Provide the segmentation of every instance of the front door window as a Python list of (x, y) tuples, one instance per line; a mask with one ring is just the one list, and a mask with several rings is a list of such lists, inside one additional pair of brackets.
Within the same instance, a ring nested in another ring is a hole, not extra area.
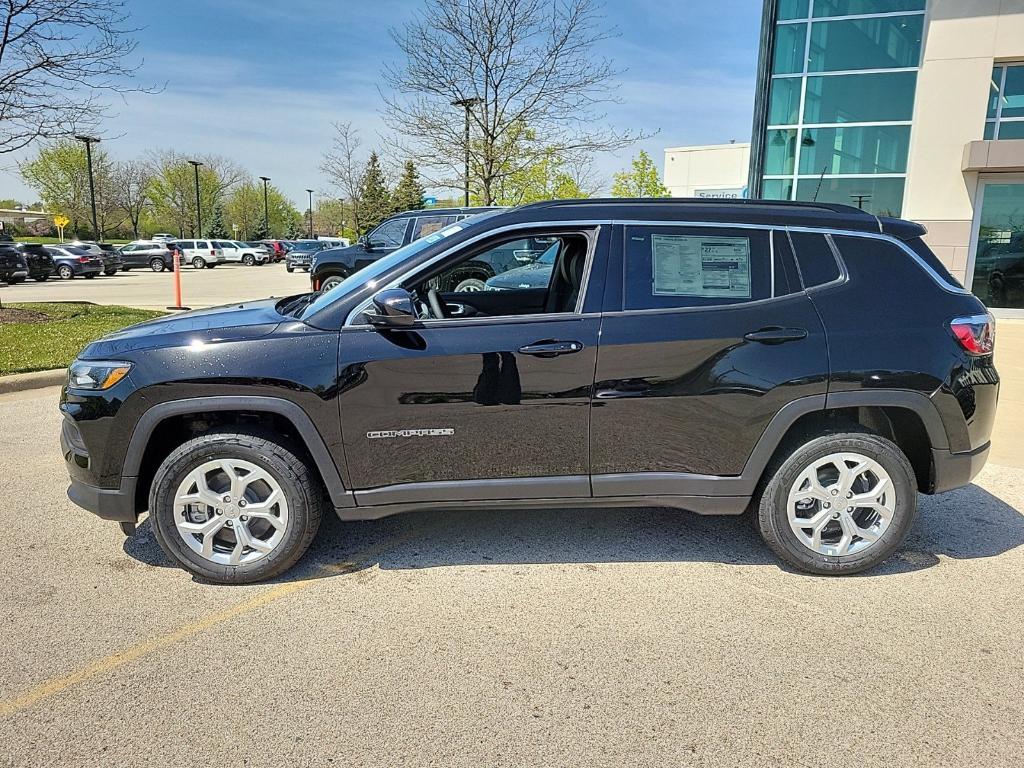
[(1024, 310), (1024, 183), (988, 183), (983, 184), (976, 253), (971, 280), (971, 291), (990, 308)]

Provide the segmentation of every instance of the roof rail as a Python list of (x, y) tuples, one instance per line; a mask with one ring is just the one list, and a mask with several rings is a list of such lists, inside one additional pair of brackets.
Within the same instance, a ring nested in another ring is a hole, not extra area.
[(853, 215), (870, 218), (875, 218), (872, 214), (849, 205), (835, 203), (738, 198), (691, 198), (668, 197), (664, 198), (592, 198), (542, 201), (519, 206), (523, 209), (570, 206), (575, 205), (691, 205), (726, 206), (735, 205), (764, 206), (802, 210), (820, 210), (838, 214)]

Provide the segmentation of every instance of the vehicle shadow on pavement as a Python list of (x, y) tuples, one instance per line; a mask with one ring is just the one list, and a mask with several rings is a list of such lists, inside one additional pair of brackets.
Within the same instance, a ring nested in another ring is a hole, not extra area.
[[(788, 571), (761, 540), (749, 517), (705, 517), (676, 510), (656, 508), (628, 509), (583, 508), (560, 510), (471, 510), (411, 513), (375, 521), (343, 522), (328, 513), (312, 548), (296, 566), (274, 581), (280, 582), (337, 577), (377, 565), (382, 569), (415, 569), (458, 565), (589, 564), (624, 562), (703, 562), (745, 565), (770, 565)], [(942, 556), (958, 559), (994, 557), (1024, 544), (1024, 514), (975, 484), (939, 497), (919, 496), (920, 514), (910, 535), (895, 557), (864, 575), (875, 576), (907, 573), (938, 565)], [(124, 551), (137, 561), (164, 568), (171, 565), (157, 545), (147, 519), (124, 544)]]

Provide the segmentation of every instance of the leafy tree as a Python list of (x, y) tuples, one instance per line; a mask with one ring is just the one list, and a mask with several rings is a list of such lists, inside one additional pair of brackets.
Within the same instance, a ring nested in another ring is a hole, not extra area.
[(647, 198), (669, 197), (669, 190), (662, 184), (656, 165), (647, 153), (642, 149), (632, 162), (632, 170), (619, 172), (614, 175), (614, 183), (612, 189), (613, 197)]
[(218, 239), (226, 239), (230, 237), (225, 226), (224, 215), (224, 208), (222, 204), (218, 202), (214, 207), (213, 217), (206, 229), (206, 236)]
[(419, 179), (419, 174), (413, 161), (407, 160), (404, 165), (402, 173), (392, 194), (392, 212), (397, 213), (408, 210), (418, 210), (424, 207), (423, 199), (425, 191)]
[(243, 239), (265, 239), (269, 237), (283, 237), (291, 229), (292, 223), (297, 220), (301, 223), (301, 214), (285, 196), (272, 184), (267, 185), (267, 204), (269, 216), (269, 228), (264, 228), (264, 201), (262, 184), (249, 180), (236, 187), (227, 197), (225, 207), (225, 216), (229, 227), (237, 226)]
[(320, 198), (317, 203), (314, 213), (314, 223), (317, 230), (341, 236), (349, 236), (345, 233), (354, 234), (353, 223), (350, 207), (345, 201), (340, 199)]
[(372, 152), (362, 177), (360, 188), (360, 197), (362, 213), (362, 219), (360, 224), (364, 231), (370, 230), (390, 215), (392, 211), (391, 204), (391, 196), (388, 191), (385, 177), (377, 153)]
[(303, 229), (299, 220), (292, 218), (287, 224), (287, 228), (285, 232), (285, 238), (289, 240), (293, 240), (302, 238), (308, 235), (308, 232)]
[[(149, 188), (149, 196), (153, 204), (155, 218), (170, 224), (167, 231), (190, 232), (195, 233), (197, 224), (195, 182), (195, 172), (187, 157), (172, 150), (155, 153), (150, 160), (152, 178)], [(201, 216), (204, 223), (212, 221), (215, 206), (227, 192), (246, 179), (248, 174), (232, 161), (218, 156), (203, 156), (197, 159), (203, 164), (199, 169)]]

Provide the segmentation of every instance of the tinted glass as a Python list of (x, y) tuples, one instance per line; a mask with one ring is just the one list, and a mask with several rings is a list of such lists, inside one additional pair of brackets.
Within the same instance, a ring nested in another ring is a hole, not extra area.
[(901, 216), (905, 178), (854, 178), (850, 179), (832, 178), (819, 179), (814, 177), (800, 179), (797, 186), (797, 200), (841, 203), (861, 207), (870, 213), (897, 217)]
[(415, 240), (433, 233), (441, 229), (454, 221), (454, 217), (448, 216), (424, 216), (415, 218), (413, 228), (412, 239)]
[(971, 291), (990, 307), (1024, 309), (1024, 224), (1024, 183), (988, 183), (984, 185), (976, 256), (971, 283)]
[(987, 122), (984, 129), (984, 133), (983, 138), (986, 140), (991, 140), (995, 138), (995, 122)]
[(1001, 117), (1024, 117), (1024, 66), (1006, 67), (1006, 73), (1002, 96), (1002, 108)]
[(814, 17), (820, 17), (853, 15), (907, 11), (925, 10), (926, 0), (815, 0), (814, 7)]
[(688, 227), (654, 227), (628, 226), (626, 230), (626, 250), (624, 264), (625, 309), (630, 310), (661, 308), (680, 308), (742, 303), (768, 298), (772, 295), (769, 233), (759, 231)]
[(808, 77), (804, 111), (804, 123), (836, 123), (857, 122), (908, 121), (912, 119), (917, 72), (912, 72), (880, 73)]
[(800, 175), (843, 174), (905, 173), (909, 146), (910, 126), (868, 126), (864, 127), (810, 128), (804, 130), (801, 146)]
[(1000, 93), (1002, 74), (1003, 68), (997, 65), (993, 70), (989, 88), (989, 96), (987, 118), (995, 118), (997, 115)]
[(766, 135), (765, 158), (765, 175), (784, 175), (793, 173), (795, 161), (796, 143), (796, 130), (769, 130)]
[(808, 17), (809, 0), (779, 0), (777, 14), (777, 18), (781, 20), (800, 18), (804, 18)]
[(398, 247), (402, 245), (409, 220), (409, 218), (387, 220), (369, 234), (368, 238), (375, 246), (386, 247)]
[(818, 22), (812, 24), (808, 69), (815, 72), (883, 68), (918, 67), (924, 16), (916, 15)]
[(772, 72), (776, 74), (795, 73), (802, 72), (806, 45), (806, 24), (785, 24), (776, 26), (776, 36)]
[(999, 124), (999, 140), (1024, 139), (1024, 121), (1014, 121), (1008, 122), (1004, 121)]
[(839, 266), (824, 234), (792, 232), (790, 236), (796, 255), (802, 281), (805, 288), (809, 288), (831, 282), (839, 278), (841, 274)]
[(763, 181), (762, 194), (763, 199), (776, 200), (789, 200), (792, 196), (793, 183), (792, 179), (766, 179)]
[(789, 125), (798, 123), (801, 85), (801, 78), (789, 77), (787, 78), (776, 78), (772, 80), (769, 100), (768, 125)]

